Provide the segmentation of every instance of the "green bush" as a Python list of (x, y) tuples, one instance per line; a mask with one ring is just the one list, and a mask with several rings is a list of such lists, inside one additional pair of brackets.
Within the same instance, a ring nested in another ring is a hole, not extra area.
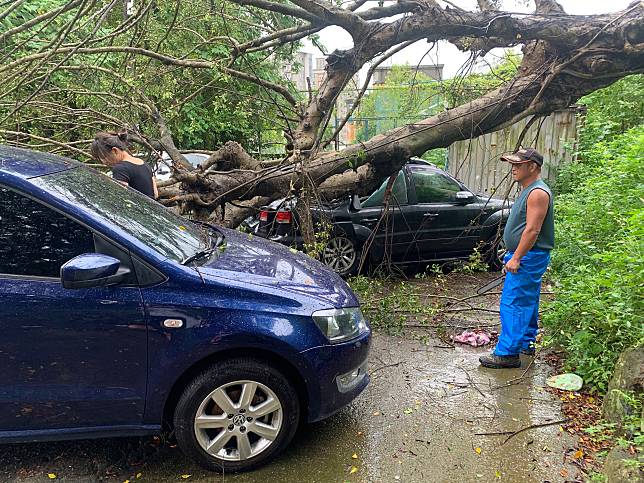
[(610, 140), (614, 135), (623, 133), (628, 130), (641, 124), (644, 117), (644, 75), (639, 74), (625, 77), (606, 88), (595, 91), (581, 99), (579, 103), (587, 105), (587, 114), (584, 119), (583, 128), (580, 138), (579, 149), (582, 154), (592, 150), (593, 145), (599, 141)]
[[(634, 127), (640, 126), (644, 118), (644, 75), (631, 75), (619, 80), (610, 86), (596, 91), (581, 99), (578, 104), (586, 105), (587, 111), (580, 123), (581, 128), (577, 145), (577, 155), (580, 162), (573, 165), (568, 166), (558, 174), (554, 188), (556, 194), (570, 192), (574, 190), (579, 183), (585, 179), (586, 170), (588, 166), (595, 166), (602, 161), (603, 152), (593, 148), (597, 143), (611, 140), (614, 136), (619, 135)], [(614, 146), (619, 151), (620, 146)]]
[(553, 253), (553, 276), (556, 286), (556, 299), (544, 306), (543, 322), (556, 342), (561, 343), (568, 351), (567, 367), (576, 372), (599, 391), (604, 392), (618, 356), (625, 348), (644, 344), (644, 181), (642, 160), (644, 156), (644, 124), (614, 136), (601, 136), (595, 144), (586, 141), (586, 146), (580, 153), (580, 162), (564, 167), (560, 174), (562, 193), (556, 198), (556, 249)]

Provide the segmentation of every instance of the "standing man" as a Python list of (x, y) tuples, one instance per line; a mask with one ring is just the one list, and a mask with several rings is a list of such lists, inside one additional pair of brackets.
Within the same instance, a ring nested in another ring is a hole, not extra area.
[(554, 227), (553, 198), (551, 190), (540, 178), (544, 158), (534, 149), (528, 148), (509, 155), (504, 155), (499, 159), (510, 163), (513, 177), (523, 188), (512, 208), (504, 230), (503, 238), (507, 251), (504, 260), (504, 271), (506, 275), (500, 305), (501, 334), (493, 354), (479, 357), (481, 365), (490, 368), (516, 368), (521, 366), (519, 352), (534, 355), (534, 344), (538, 327), (538, 310), (542, 277), (550, 261), (550, 252), (554, 246)]

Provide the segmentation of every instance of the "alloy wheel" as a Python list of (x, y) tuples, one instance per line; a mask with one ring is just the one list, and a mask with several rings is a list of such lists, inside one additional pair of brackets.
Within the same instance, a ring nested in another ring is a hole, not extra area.
[(210, 393), (201, 403), (196, 413), (194, 424), (195, 436), (202, 449), (215, 458), (228, 461), (242, 461), (256, 456), (270, 447), (277, 437), (281, 428), (284, 416), (282, 405), (274, 392), (264, 384), (248, 380), (239, 380), (220, 386)]
[(342, 274), (348, 272), (356, 261), (357, 253), (353, 243), (350, 239), (340, 236), (331, 239), (327, 244), (323, 252), (323, 262), (332, 269), (337, 272)]

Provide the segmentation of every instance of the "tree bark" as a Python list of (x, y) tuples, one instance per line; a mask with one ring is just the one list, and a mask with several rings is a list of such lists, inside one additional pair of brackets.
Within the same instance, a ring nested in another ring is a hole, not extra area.
[[(114, 92), (91, 94), (112, 97), (112, 103), (125, 100), (117, 88), (132, 92), (131, 108), (141, 114), (141, 122), (155, 125), (156, 133), (144, 135), (135, 125), (128, 128), (142, 144), (165, 150), (173, 160), (173, 178), (159, 185), (162, 203), (232, 227), (262, 205), (291, 193), (304, 199), (302, 213), (306, 238), (311, 241), (310, 206), (315, 200), (343, 197), (348, 191), (366, 195), (399, 169), (411, 156), (497, 130), (529, 116), (544, 116), (628, 74), (644, 71), (644, 3), (635, 2), (621, 12), (580, 17), (568, 15), (554, 0), (535, 0), (535, 13), (528, 15), (498, 11), (498, 1), (478, 0), (478, 10), (471, 11), (430, 0), (402, 0), (383, 6), (359, 0), (342, 6), (325, 0), (227, 0), (245, 13), (237, 21), (260, 27), (261, 35), (250, 41), (226, 35), (203, 39), (188, 55), (176, 55), (158, 46), (152, 49), (139, 31), (143, 21), (153, 21), (153, 1), (145, 2), (133, 20), (121, 23), (110, 32), (74, 42), (66, 37), (70, 30), (62, 19), (75, 18), (79, 26), (101, 16), (101, 12), (75, 0), (0, 34), (4, 59), (0, 74), (0, 101), (20, 90), (32, 89), (21, 107), (10, 114), (1, 128), (23, 144), (45, 137), (20, 130), (22, 112), (43, 109), (48, 114), (57, 109), (41, 101), (41, 95), (53, 70), (79, 72), (86, 68), (108, 77), (100, 59), (110, 55), (125, 59), (122, 69), (113, 69), (110, 80)], [(324, 131), (339, 95), (364, 65), (419, 40), (451, 42), (459, 48), (480, 55), (493, 48), (523, 45), (523, 59), (515, 78), (475, 100), (417, 122), (378, 135), (365, 142), (334, 152), (324, 151)], [(164, 109), (143, 93), (130, 91), (125, 73), (132, 58), (144, 58), (149, 65), (227, 75), (258, 85), (267, 100), (280, 108), (289, 150), (285, 158), (268, 163), (252, 158), (238, 143), (227, 142), (196, 169), (183, 156), (166, 122)], [(276, 62), (284, 46), (331, 25), (342, 27), (353, 39), (353, 48), (331, 53), (326, 60), (325, 76), (318, 90), (304, 102), (279, 80), (259, 78), (254, 68), (257, 62)], [(24, 33), (37, 36), (58, 17), (61, 28), (22, 57), (13, 54)], [(224, 62), (198, 54), (200, 46), (229, 49), (229, 59)], [(96, 125), (120, 125), (109, 111), (93, 114)], [(69, 152), (87, 152), (69, 141)], [(48, 143), (57, 149), (65, 142), (53, 138)]]

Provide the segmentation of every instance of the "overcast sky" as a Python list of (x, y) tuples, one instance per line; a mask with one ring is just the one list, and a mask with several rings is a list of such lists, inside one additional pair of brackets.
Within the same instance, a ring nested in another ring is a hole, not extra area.
[[(444, 64), (443, 78), (450, 78), (454, 76), (468, 59), (469, 54), (461, 52), (454, 46), (446, 42), (441, 42), (428, 53), (429, 45), (426, 41), (419, 41), (409, 47), (384, 63), (383, 65), (404, 64), (416, 65), (422, 60), (422, 64)], [(568, 14), (582, 15), (597, 14), (619, 11), (624, 9), (634, 0), (558, 0)], [(320, 32), (320, 37), (328, 52), (338, 49), (352, 48), (352, 39), (343, 29), (336, 27), (330, 27)], [(523, 12), (529, 12), (534, 10), (534, 3), (523, 0), (503, 0), (503, 9), (508, 11)], [(463, 8), (475, 10), (476, 0), (453, 0), (453, 2)], [(503, 54), (502, 49), (495, 49), (484, 58), (490, 63)], [(305, 46), (304, 50), (319, 56), (323, 55), (318, 50), (311, 46)], [(484, 62), (480, 62), (480, 70), (485, 68)], [(370, 1), (368, 5), (374, 5)]]

